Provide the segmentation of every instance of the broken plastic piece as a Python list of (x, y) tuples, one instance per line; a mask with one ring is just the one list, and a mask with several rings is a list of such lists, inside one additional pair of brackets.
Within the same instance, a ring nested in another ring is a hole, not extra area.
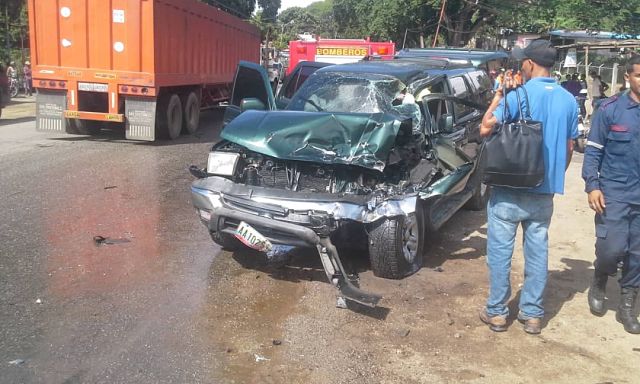
[(93, 237), (93, 239), (94, 243), (98, 246), (105, 244), (106, 245), (110, 245), (126, 243), (130, 242), (130, 240), (125, 238), (113, 239), (107, 237), (99, 236), (101, 235), (97, 235)]

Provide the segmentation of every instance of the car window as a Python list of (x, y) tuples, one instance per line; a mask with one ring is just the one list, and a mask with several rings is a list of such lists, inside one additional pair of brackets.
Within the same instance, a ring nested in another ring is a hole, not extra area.
[(234, 86), (232, 101), (232, 105), (240, 106), (240, 101), (245, 98), (256, 98), (263, 102), (265, 105), (269, 105), (269, 102), (266, 88), (259, 85), (263, 84), (263, 79), (260, 73), (254, 69), (241, 66), (239, 66)]
[(397, 79), (389, 76), (374, 74), (331, 72), (321, 72), (309, 78), (295, 95), (287, 109), (291, 110), (363, 113), (369, 113), (388, 112), (392, 111), (393, 102), (406, 86)]
[[(453, 95), (457, 98), (470, 100), (471, 96), (471, 93), (467, 84), (467, 83), (462, 75), (458, 76), (450, 77), (449, 82), (451, 86)], [(473, 112), (473, 108), (464, 104), (455, 102), (454, 105), (454, 115), (456, 120), (459, 120), (472, 113)]]
[(305, 83), (309, 76), (313, 74), (318, 68), (314, 67), (308, 67), (303, 66), (292, 74), (293, 78), (291, 80), (287, 85), (287, 88), (283, 92), (283, 96), (286, 98), (291, 99), (297, 90)]
[(489, 103), (492, 96), (491, 93), (492, 88), (491, 81), (486, 72), (482, 70), (477, 71), (469, 72), (468, 77), (476, 91), (476, 100), (478, 103), (485, 104)]

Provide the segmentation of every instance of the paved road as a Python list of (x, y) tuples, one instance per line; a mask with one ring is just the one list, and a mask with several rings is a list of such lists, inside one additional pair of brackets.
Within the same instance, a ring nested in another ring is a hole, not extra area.
[[(40, 383), (208, 382), (212, 367), (211, 346), (202, 342), (200, 315), (210, 281), (209, 268), (219, 249), (211, 242), (190, 206), (188, 164), (204, 164), (208, 148), (219, 132), (220, 113), (208, 112), (197, 134), (171, 143), (137, 143), (125, 141), (122, 132), (105, 134), (97, 137), (61, 136), (36, 132), (33, 118), (21, 116), (0, 121), (0, 248), (0, 382), (5, 383)], [(114, 239), (117, 244), (96, 246), (94, 235)]]

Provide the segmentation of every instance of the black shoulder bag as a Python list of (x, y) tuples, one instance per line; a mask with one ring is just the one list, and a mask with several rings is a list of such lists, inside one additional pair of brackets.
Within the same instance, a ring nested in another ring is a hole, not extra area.
[[(516, 188), (533, 188), (543, 184), (545, 172), (543, 141), (543, 122), (532, 120), (530, 112), (530, 106), (527, 93), (523, 86), (515, 90), (520, 113), (518, 121), (506, 122), (506, 113), (508, 109), (505, 94), (505, 105), (503, 111), (503, 123), (495, 128), (491, 135), (485, 142), (483, 150), (484, 173), (483, 182), (488, 185)], [(525, 104), (525, 109), (522, 105), (518, 90), (523, 89)]]

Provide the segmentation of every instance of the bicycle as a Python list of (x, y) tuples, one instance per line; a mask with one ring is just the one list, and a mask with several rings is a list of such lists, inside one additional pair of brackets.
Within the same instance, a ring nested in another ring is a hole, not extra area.
[(9, 79), (9, 94), (11, 98), (15, 98), (18, 94), (21, 87), (18, 78), (14, 77), (13, 77)]

